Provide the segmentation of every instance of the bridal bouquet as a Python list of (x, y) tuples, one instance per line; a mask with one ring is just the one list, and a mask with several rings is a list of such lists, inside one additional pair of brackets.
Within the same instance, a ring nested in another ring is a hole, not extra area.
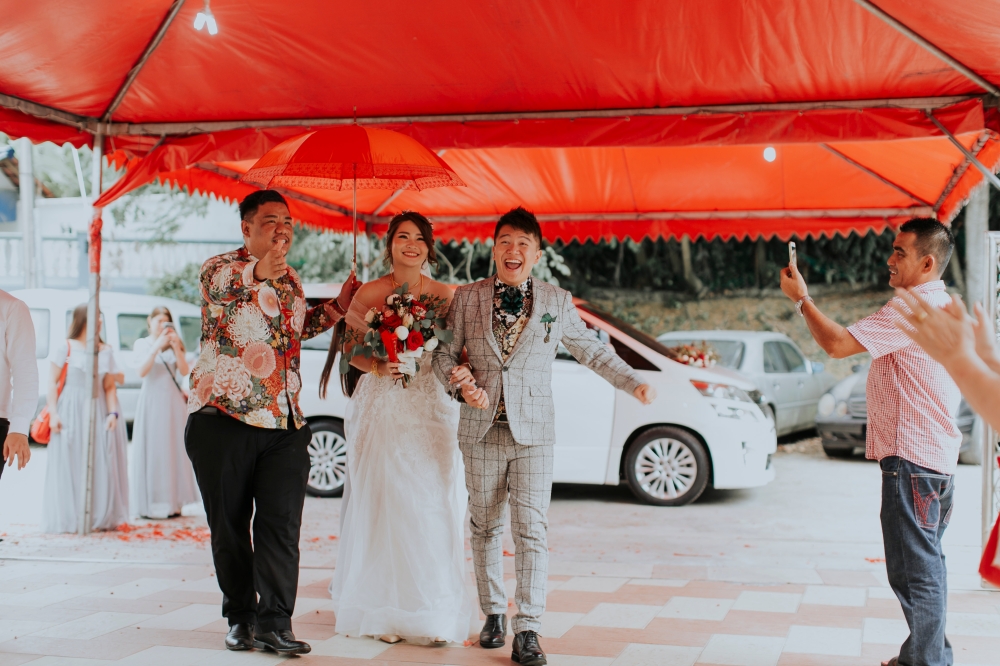
[(386, 298), (385, 306), (371, 308), (365, 317), (368, 328), (362, 339), (343, 353), (340, 362), (340, 372), (346, 375), (351, 358), (359, 356), (400, 363), (400, 371), (404, 376), (402, 381), (404, 388), (420, 369), (419, 360), (425, 351), (432, 352), (440, 342), (449, 343), (453, 338), (452, 332), (444, 328), (445, 301), (425, 293), (419, 299), (408, 292), (408, 284), (404, 284)]

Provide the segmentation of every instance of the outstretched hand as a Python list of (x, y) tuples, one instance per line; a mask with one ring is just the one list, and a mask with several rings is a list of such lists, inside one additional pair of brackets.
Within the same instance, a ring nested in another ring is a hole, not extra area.
[(780, 271), (780, 287), (784, 294), (789, 297), (792, 301), (797, 302), (808, 295), (808, 289), (804, 279), (799, 272), (796, 266), (791, 264)]

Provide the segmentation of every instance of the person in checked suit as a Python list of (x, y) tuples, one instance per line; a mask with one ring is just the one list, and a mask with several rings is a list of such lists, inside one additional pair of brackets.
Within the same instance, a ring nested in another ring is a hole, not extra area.
[[(515, 551), (517, 613), (511, 622), (514, 635), (512, 659), (523, 666), (538, 666), (548, 663), (538, 641), (540, 618), (544, 610), (548, 567), (547, 514), (551, 494), (555, 432), (551, 382), (552, 366), (560, 341), (576, 359), (615, 386), (649, 405), (655, 398), (654, 388), (642, 382), (637, 373), (591, 332), (580, 318), (569, 292), (531, 277), (532, 268), (541, 258), (541, 229), (534, 215), (520, 206), (502, 216), (495, 227), (493, 255), (497, 268), (497, 275), (457, 288), (446, 325), (454, 334), (452, 343), (440, 345), (434, 353), (433, 366), (438, 379), (463, 401), (458, 436), (465, 467), (471, 518), (473, 556), (480, 607), (487, 619), (479, 638), (482, 648), (501, 648), (505, 643), (507, 598), (503, 582), (502, 533), (505, 512), (509, 503)], [(467, 351), (469, 363), (461, 364), (463, 348)]]

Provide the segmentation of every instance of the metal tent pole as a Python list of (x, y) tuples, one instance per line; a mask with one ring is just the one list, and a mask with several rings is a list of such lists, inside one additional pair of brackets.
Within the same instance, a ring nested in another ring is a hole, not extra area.
[[(982, 429), (982, 523), (981, 550), (984, 550), (1000, 508), (1000, 498), (997, 493), (1000, 488), (1000, 473), (998, 457), (998, 432), (984, 421)], [(984, 294), (984, 309), (991, 322), (997, 322), (998, 310), (997, 296), (1000, 289), (998, 274), (1000, 270), (1000, 232), (986, 232), (985, 237), (986, 242), (982, 251), (985, 256), (987, 267)], [(987, 583), (983, 581), (982, 586), (987, 587)]]
[(41, 269), (36, 246), (38, 241), (34, 218), (35, 180), (33, 172), (33, 148), (31, 140), (25, 137), (18, 139), (17, 151), (20, 205), (19, 218), (22, 236), (23, 259), (25, 283), (25, 288), (30, 289), (40, 288), (42, 285), (39, 277)]
[(973, 154), (933, 115), (932, 111), (928, 109), (925, 112), (927, 116), (932, 122), (965, 156), (983, 175), (986, 180), (1000, 191), (1000, 179)]
[[(94, 452), (97, 430), (100, 425), (96, 423), (96, 402), (101, 396), (99, 384), (98, 357), (100, 338), (98, 330), (100, 313), (99, 301), (100, 283), (101, 230), (102, 226), (101, 209), (94, 208), (89, 231), (89, 297), (87, 314), (86, 363), (91, 375), (91, 381), (87, 381), (85, 431), (81, 490), (82, 494), (78, 524), (78, 535), (90, 534), (92, 522)], [(95, 201), (100, 196), (103, 149), (103, 135), (99, 133), (94, 136), (92, 194)]]

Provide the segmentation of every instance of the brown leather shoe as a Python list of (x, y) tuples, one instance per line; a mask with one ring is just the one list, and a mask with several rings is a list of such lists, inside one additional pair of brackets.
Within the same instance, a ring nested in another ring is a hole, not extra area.
[(522, 666), (543, 666), (547, 664), (546, 656), (538, 642), (538, 635), (535, 631), (527, 630), (516, 634), (513, 641), (513, 648), (511, 659)]
[(503, 647), (505, 643), (506, 629), (506, 616), (502, 614), (495, 614), (487, 616), (484, 626), (480, 634), (480, 645), (484, 648), (490, 649)]

